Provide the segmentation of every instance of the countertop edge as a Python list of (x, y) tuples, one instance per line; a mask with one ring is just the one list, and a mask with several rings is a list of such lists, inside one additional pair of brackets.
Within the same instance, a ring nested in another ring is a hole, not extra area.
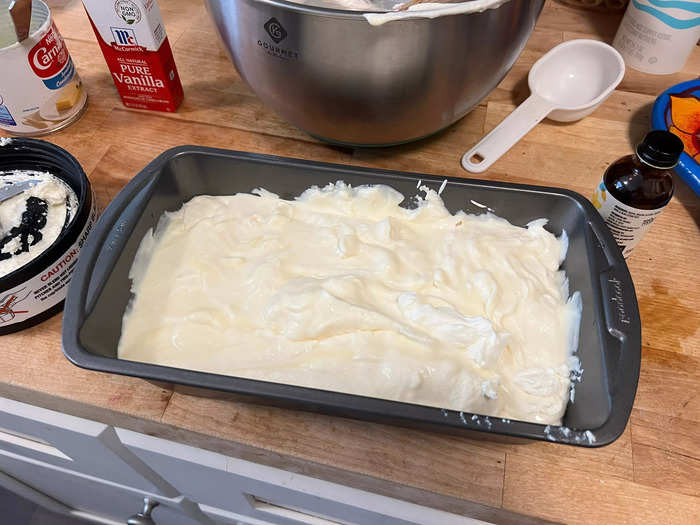
[(526, 516), (498, 507), (494, 507), (433, 492), (295, 457), (281, 454), (249, 445), (179, 428), (160, 422), (89, 404), (28, 389), (23, 387), (0, 382), (0, 396), (42, 408), (167, 440), (259, 464), (284, 470), (365, 491), (489, 522), (521, 525), (552, 523), (535, 517)]

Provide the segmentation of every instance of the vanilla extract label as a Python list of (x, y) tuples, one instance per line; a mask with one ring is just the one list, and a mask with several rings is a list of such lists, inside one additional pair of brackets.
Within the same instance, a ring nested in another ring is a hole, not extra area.
[(118, 91), (125, 106), (133, 108), (166, 111), (175, 111), (183, 98), (183, 92), (158, 5), (154, 0), (119, 0), (111, 7), (100, 0), (83, 0), (92, 25)]
[(149, 88), (165, 88), (165, 84), (162, 79), (152, 76), (149, 66), (138, 66), (126, 64), (121, 64), (120, 66), (121, 72), (112, 72), (112, 74), (116, 83), (125, 84), (129, 86), (135, 86)]

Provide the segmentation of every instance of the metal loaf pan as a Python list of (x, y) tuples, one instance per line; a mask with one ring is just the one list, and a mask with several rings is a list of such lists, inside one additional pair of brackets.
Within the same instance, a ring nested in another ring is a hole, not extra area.
[(177, 210), (182, 203), (199, 194), (226, 195), (262, 187), (289, 199), (311, 186), (342, 180), (353, 185), (387, 183), (409, 198), (417, 193), (417, 180), (437, 189), (445, 179), (437, 176), (368, 169), (184, 145), (164, 152), (131, 180), (104, 212), (84, 246), (67, 295), (63, 324), (63, 352), (70, 361), (83, 368), (229, 392), (250, 400), (380, 422), (458, 433), (479, 431), (488, 439), (501, 439), (505, 436), (553, 441), (583, 446), (600, 446), (611, 443), (623, 432), (631, 411), (639, 375), (641, 355), (641, 327), (635, 292), (627, 266), (609, 231), (593, 206), (579, 194), (563, 189), (450, 178), (442, 195), (450, 211), (485, 212), (471, 201), (487, 206), (514, 224), (523, 225), (542, 216), (550, 219), (548, 227), (557, 236), (565, 229), (570, 239), (569, 253), (563, 266), (570, 280), (570, 289), (581, 292), (583, 307), (578, 353), (584, 370), (581, 382), (575, 384), (575, 401), (569, 404), (561, 427), (552, 427), (379, 399), (122, 360), (116, 357), (123, 313), (130, 298), (129, 270), (141, 239), (165, 211)]

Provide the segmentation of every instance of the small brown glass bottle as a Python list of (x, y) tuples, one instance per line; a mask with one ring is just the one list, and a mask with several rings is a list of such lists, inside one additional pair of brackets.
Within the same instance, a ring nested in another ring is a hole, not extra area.
[(593, 196), (593, 203), (602, 215), (625, 257), (629, 255), (650, 227), (655, 218), (670, 201), (674, 191), (673, 177), (670, 171), (677, 164), (683, 149), (683, 142), (671, 132), (660, 130), (656, 130), (648, 133), (642, 143), (638, 145), (636, 153), (622, 157), (609, 166)]

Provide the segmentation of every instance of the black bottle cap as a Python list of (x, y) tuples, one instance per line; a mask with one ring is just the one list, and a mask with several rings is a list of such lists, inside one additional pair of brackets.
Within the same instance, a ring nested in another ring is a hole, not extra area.
[(680, 138), (668, 131), (664, 130), (655, 130), (648, 133), (641, 144), (637, 146), (637, 155), (641, 161), (655, 168), (664, 169), (669, 169), (676, 166), (684, 149), (684, 145)]

